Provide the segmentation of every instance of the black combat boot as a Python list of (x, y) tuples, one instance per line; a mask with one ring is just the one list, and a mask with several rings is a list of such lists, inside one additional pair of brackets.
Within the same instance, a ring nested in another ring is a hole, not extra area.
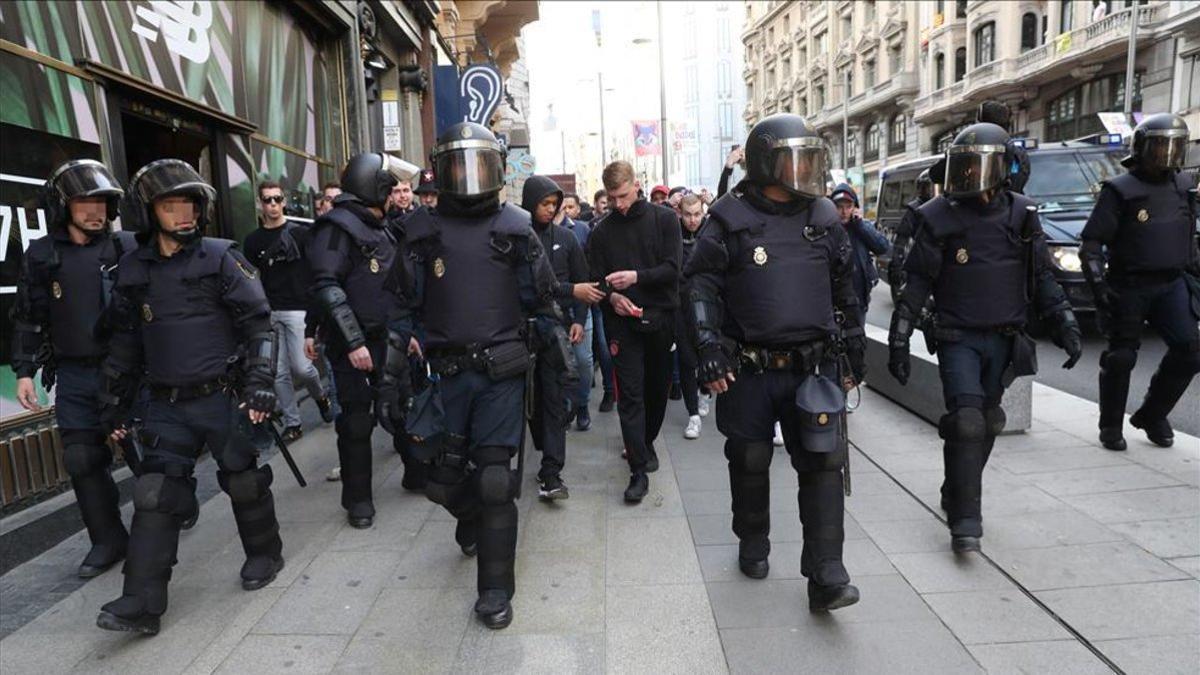
[(218, 480), (221, 486), (229, 495), (240, 538), (247, 558), (241, 570), (242, 587), (248, 592), (268, 586), (283, 568), (282, 545), (270, 486), (274, 480), (270, 465), (258, 468), (236, 473), (218, 471)]
[(78, 568), (78, 577), (85, 579), (94, 578), (124, 558), (127, 546), (128, 534), (121, 520), (119, 509), (119, 493), (109, 471), (106, 467), (83, 476), (72, 477), (71, 482), (92, 547)]

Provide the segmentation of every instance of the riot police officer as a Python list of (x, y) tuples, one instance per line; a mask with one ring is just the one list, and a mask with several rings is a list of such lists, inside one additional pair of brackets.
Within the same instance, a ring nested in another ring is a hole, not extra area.
[(747, 178), (714, 204), (684, 273), (691, 278), (691, 300), (697, 324), (700, 379), (718, 396), (716, 414), (718, 429), (726, 436), (725, 453), (729, 467), (734, 532), (739, 538), (739, 568), (748, 578), (763, 579), (769, 574), (769, 468), (772, 458), (774, 424), (779, 420), (791, 462), (799, 477), (799, 512), (804, 534), (801, 570), (808, 579), (809, 609), (822, 612), (854, 604), (860, 598), (842, 562), (843, 528), (843, 469), (848, 451), (843, 388), (862, 378), (865, 341), (853, 284), (850, 244), (833, 203), (824, 196), (829, 150), (800, 115), (778, 114), (763, 119), (752, 128), (746, 143)]
[(889, 371), (904, 385), (910, 373), (909, 342), (917, 315), (931, 293), (935, 299), (937, 354), (947, 414), (940, 420), (939, 433), (944, 440), (945, 479), (942, 505), (947, 510), (954, 552), (978, 551), (982, 534), (981, 493), (982, 471), (1006, 419), (1000, 405), (1004, 389), (1016, 375), (1032, 375), (1035, 369), (1034, 342), (1022, 332), (1031, 303), (1039, 316), (1055, 321), (1055, 341), (1071, 356), (1063, 367), (1072, 368), (1081, 355), (1080, 330), (1064, 293), (1053, 276), (1035, 202), (1006, 188), (1011, 158), (1007, 149), (1008, 134), (995, 124), (977, 123), (960, 132), (946, 152), (943, 194), (922, 205), (917, 213), (916, 237), (904, 267), (908, 281), (891, 321)]
[(457, 519), (456, 540), (466, 555), (478, 555), (476, 614), (486, 627), (498, 629), (511, 623), (518, 513), (514, 500), (522, 477), (509, 466), (522, 441), (522, 400), (533, 358), (527, 340), (536, 348), (537, 339), (526, 332), (526, 317), (537, 313), (543, 330), (562, 330), (552, 301), (556, 283), (531, 224), (531, 214), (497, 198), (504, 185), (505, 150), (489, 129), (471, 122), (450, 126), (439, 139), (432, 156), (440, 199), (435, 209), (420, 209), (407, 220), (402, 262), (395, 266), (388, 286), (399, 296), (399, 308), (390, 326), (381, 413), (400, 429), (414, 429), (414, 420), (401, 421), (410, 396), (407, 351), (419, 330), (429, 375), (440, 380), (421, 395), (428, 401), (434, 396), (444, 414), (437, 430), (423, 432), (414, 446), (432, 463), (425, 490), (430, 500), (443, 506)]
[[(342, 487), (341, 504), (346, 509), (349, 525), (359, 529), (371, 527), (375, 513), (372, 496), (372, 461), (371, 436), (376, 421), (371, 409), (376, 396), (375, 381), (383, 363), (387, 336), (388, 296), (384, 291), (384, 282), (395, 259), (395, 241), (384, 215), (391, 205), (390, 192), (402, 180), (411, 179), (417, 168), (392, 156), (379, 153), (362, 153), (351, 158), (342, 172), (340, 182), (343, 193), (334, 199), (334, 208), (313, 223), (308, 253), (313, 279), (313, 297), (323, 314), (322, 322), (341, 411), (335, 421)], [(403, 453), (407, 474), (412, 463), (408, 455)]]
[(1082, 234), (1081, 256), (1108, 346), (1100, 358), (1100, 442), (1109, 450), (1126, 450), (1122, 429), (1131, 371), (1135, 364), (1145, 321), (1161, 335), (1168, 349), (1152, 379), (1143, 405), (1131, 416), (1130, 424), (1144, 431), (1151, 442), (1166, 448), (1173, 444), (1173, 432), (1167, 417), (1200, 369), (1200, 338), (1196, 327), (1200, 314), (1200, 289), (1193, 288), (1191, 300), (1185, 272), (1200, 278), (1200, 259), (1196, 239), (1196, 188), (1194, 176), (1181, 171), (1188, 142), (1188, 128), (1179, 116), (1164, 113), (1149, 116), (1135, 128), (1130, 155), (1123, 162), (1129, 172), (1105, 182)]
[(50, 235), (33, 241), (25, 254), (13, 309), (12, 367), (18, 379), (17, 400), (26, 410), (39, 410), (33, 379), (40, 367), (45, 388), (56, 387), (55, 416), (63, 446), (63, 458), (92, 547), (77, 570), (80, 578), (93, 578), (124, 557), (128, 535), (119, 514), (119, 495), (110, 470), (112, 459), (99, 418), (100, 365), (108, 347), (92, 331), (110, 297), (120, 255), (137, 247), (131, 232), (112, 232), (111, 223), (117, 215), (123, 191), (106, 166), (93, 159), (69, 161), (56, 169), (44, 185), (42, 200)]
[(918, 176), (916, 181), (917, 195), (905, 205), (903, 214), (899, 223), (896, 228), (888, 269), (888, 282), (892, 289), (893, 297), (897, 297), (904, 284), (905, 278), (903, 270), (906, 255), (914, 234), (914, 228), (917, 221), (917, 209), (935, 196), (935, 187), (929, 169), (925, 169)]
[[(218, 464), (218, 483), (229, 496), (246, 558), (240, 573), (244, 590), (255, 590), (268, 585), (285, 565), (270, 486), (274, 477), (269, 466), (256, 467), (260, 432), (250, 425), (264, 422), (274, 409), (275, 338), (271, 329), (268, 302), (256, 271), (230, 241), (202, 236), (214, 190), (185, 161), (165, 158), (144, 166), (132, 178), (125, 218), (140, 224), (139, 247), (123, 256), (107, 321), (113, 333), (103, 371), (102, 418), (118, 439), (135, 432), (144, 452), (134, 494), (134, 509), (122, 597), (104, 605), (96, 623), (103, 629), (155, 634), (167, 605), (167, 588), (177, 551), (181, 520), (195, 508), (195, 483), (191, 478), (198, 455), (206, 446)], [(128, 429), (128, 413), (143, 375), (148, 398), (141, 430)]]

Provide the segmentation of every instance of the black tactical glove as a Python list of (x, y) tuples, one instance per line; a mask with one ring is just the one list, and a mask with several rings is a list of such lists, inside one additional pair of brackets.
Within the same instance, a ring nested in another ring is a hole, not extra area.
[(1114, 312), (1120, 296), (1105, 282), (1099, 282), (1092, 286), (1094, 304), (1096, 309), (1096, 317), (1097, 327), (1102, 334), (1107, 334), (1112, 323)]
[(247, 408), (254, 411), (264, 413), (268, 415), (274, 413), (277, 401), (276, 395), (272, 388), (268, 387), (252, 386), (247, 386), (243, 393), (243, 400)]
[(705, 384), (725, 379), (727, 375), (735, 372), (735, 365), (719, 343), (711, 343), (702, 346), (699, 356), (698, 375), (701, 383)]
[(1071, 310), (1062, 310), (1056, 314), (1058, 326), (1053, 342), (1059, 347), (1065, 350), (1069, 357), (1062, 367), (1067, 370), (1073, 368), (1082, 356), (1082, 346), (1080, 326)]
[(375, 411), (378, 422), (386, 431), (394, 436), (399, 428), (402, 432), (404, 428), (404, 420), (412, 403), (413, 393), (411, 378), (406, 375), (402, 377), (393, 377), (385, 374), (378, 389)]
[(888, 281), (889, 285), (897, 288), (903, 286), (905, 278), (903, 267), (904, 263), (904, 258), (902, 254), (900, 256), (894, 253), (888, 267)]

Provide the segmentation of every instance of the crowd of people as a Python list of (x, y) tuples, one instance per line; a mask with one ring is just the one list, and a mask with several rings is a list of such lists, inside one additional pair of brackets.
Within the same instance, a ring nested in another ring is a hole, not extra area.
[[(755, 580), (770, 574), (770, 463), (782, 445), (796, 474), (809, 609), (828, 612), (859, 601), (842, 558), (848, 451), (846, 394), (865, 378), (865, 311), (877, 277), (872, 259), (891, 245), (862, 215), (858, 192), (848, 184), (830, 185), (829, 150), (802, 117), (783, 113), (760, 120), (728, 158), (715, 199), (705, 190), (641, 185), (628, 161), (607, 164), (591, 204), (542, 175), (525, 181), (520, 205), (503, 202), (505, 149), (487, 127), (463, 122), (443, 132), (424, 171), (385, 153), (358, 153), (319, 195), (316, 222), (304, 225), (285, 218), (280, 183), (259, 180), (260, 227), (238, 245), (203, 235), (215, 191), (185, 161), (160, 159), (135, 172), (126, 192), (102, 163), (70, 161), (48, 178), (44, 195), (52, 234), (29, 247), (18, 288), (13, 356), (21, 405), (36, 407), (32, 376), (57, 386), (56, 410), (67, 466), (93, 546), (78, 571), (89, 578), (125, 559), (123, 594), (100, 609), (99, 627), (155, 635), (164, 612), (181, 530), (196, 522), (195, 463), (204, 449), (212, 453), (246, 556), (240, 575), (246, 591), (265, 587), (285, 565), (271, 488), (273, 471), (258, 459), (281, 423), (280, 443), (302, 438), (295, 393), (303, 389), (335, 431), (342, 507), (352, 528), (371, 528), (375, 518), (371, 434), (381, 425), (404, 463), (402, 488), (421, 492), (456, 518), (455, 544), (478, 562), (476, 615), (490, 629), (512, 622), (518, 517), (526, 434), (541, 457), (536, 484), (543, 501), (569, 499), (568, 429), (590, 430), (593, 388), (602, 394), (597, 413), (617, 412), (629, 482), (622, 499), (636, 505), (648, 495), (667, 407), (676, 398), (687, 408), (683, 438), (696, 439), (711, 408), (725, 442), (739, 570)], [(930, 312), (947, 412), (937, 429), (945, 444), (943, 497), (954, 553), (978, 551), (982, 535), (982, 470), (1005, 423), (1000, 397), (1013, 378), (1037, 369), (1024, 321), (1031, 312), (1049, 322), (1071, 368), (1082, 355), (1079, 324), (1051, 270), (1035, 203), (1015, 189), (1023, 166), (1003, 126), (983, 119), (958, 134), (906, 214), (899, 252), (905, 287), (890, 324), (888, 373), (902, 384), (910, 377), (909, 340), (923, 313)], [(1167, 416), (1200, 366), (1194, 178), (1180, 171), (1188, 128), (1173, 115), (1153, 115), (1137, 126), (1127, 164), (1131, 172), (1105, 184), (1080, 250), (1110, 347), (1102, 356), (1100, 440), (1111, 450), (1126, 448), (1120, 428), (1143, 321), (1160, 330), (1170, 348), (1133, 423), (1159, 446), (1173, 442)], [(137, 477), (131, 528), (121, 522), (106, 437), (118, 442)], [(745, 179), (727, 185), (736, 164), (744, 165)], [(111, 230), (119, 210), (125, 232)]]

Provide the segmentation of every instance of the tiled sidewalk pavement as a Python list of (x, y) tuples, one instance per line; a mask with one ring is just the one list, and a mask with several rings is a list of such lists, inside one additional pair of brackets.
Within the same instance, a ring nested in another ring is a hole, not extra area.
[[(986, 477), (986, 556), (955, 560), (935, 503), (942, 462), (934, 428), (869, 391), (851, 421), (854, 495), (848, 500), (846, 560), (864, 598), (860, 604), (825, 616), (809, 614), (799, 569), (800, 529), (796, 515), (795, 476), (782, 449), (773, 461), (773, 553), (770, 579), (752, 582), (737, 573), (721, 439), (710, 416), (701, 441), (682, 440), (683, 409), (673, 404), (660, 447), (662, 466), (643, 505), (628, 508), (619, 500), (626, 481), (615, 414), (595, 414), (593, 431), (571, 434), (567, 471), (571, 500), (549, 506), (535, 501), (536, 452), (529, 455), (521, 518), (515, 622), (506, 631), (488, 632), (471, 619), (475, 562), (462, 558), (452, 540), (453, 521), (421, 497), (400, 490), (399, 463), (382, 431), (376, 438), (378, 518), (371, 531), (349, 529), (337, 504), (338, 486), (320, 479), (335, 460), (330, 429), (313, 432), (294, 447), (311, 485), (300, 490), (282, 464), (275, 467), (277, 507), (282, 518), (287, 567), (272, 586), (254, 593), (241, 592), (236, 577), (242, 557), (226, 499), (220, 495), (205, 505), (197, 528), (184, 534), (163, 633), (151, 640), (107, 633), (93, 627), (97, 608), (120, 592), (121, 574), (110, 572), (73, 593), (0, 643), (1, 672), (477, 672), (933, 672), (1014, 671), (1107, 672), (1109, 668), (1085, 643), (1128, 672), (1195, 672), (1200, 630), (1196, 572), (1200, 549), (1200, 442), (1181, 436), (1173, 450), (1156, 449), (1131, 436), (1130, 452), (1115, 455), (1094, 445), (1094, 407), (1051, 390), (1035, 389), (1035, 427), (1028, 435), (1001, 438)], [(77, 562), (80, 534), (32, 562), (43, 574), (68, 576)]]

